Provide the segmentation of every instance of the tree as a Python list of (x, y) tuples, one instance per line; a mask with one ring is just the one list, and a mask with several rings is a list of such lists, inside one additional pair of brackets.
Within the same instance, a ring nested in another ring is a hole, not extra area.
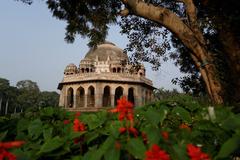
[[(77, 33), (84, 37), (89, 37), (91, 41), (88, 45), (92, 46), (98, 42), (103, 42), (107, 33), (108, 25), (118, 23), (122, 28), (122, 33), (127, 33), (130, 43), (127, 50), (134, 52), (133, 60), (138, 60), (147, 61), (155, 64), (160, 65), (159, 58), (169, 51), (171, 47), (169, 32), (178, 39), (188, 50), (187, 54), (191, 59), (194, 65), (199, 72), (204, 83), (206, 90), (213, 102), (220, 104), (224, 102), (224, 86), (219, 75), (218, 61), (216, 59), (217, 52), (209, 48), (209, 41), (204, 35), (207, 30), (210, 34), (213, 31), (210, 25), (218, 24), (217, 20), (221, 21), (221, 16), (214, 16), (218, 14), (218, 9), (212, 12), (206, 11), (214, 6), (218, 6), (219, 2), (215, 0), (211, 1), (205, 0), (198, 0), (193, 2), (193, 0), (150, 0), (146, 1), (140, 0), (100, 0), (96, 1), (92, 0), (71, 1), (59, 0), (47, 0), (46, 2), (54, 17), (67, 21), (66, 34), (66, 41), (73, 42)], [(229, 63), (234, 62), (229, 68), (235, 73), (239, 73), (239, 56), (237, 48), (230, 44), (229, 46), (227, 41), (224, 46), (226, 46), (222, 53), (229, 56)], [(205, 16), (207, 23), (201, 23), (204, 16), (200, 14), (200, 9), (204, 10), (204, 14), (210, 15), (218, 18), (207, 20), (207, 16)], [(239, 76), (233, 77), (236, 82), (236, 89), (240, 88)], [(234, 32), (226, 32), (232, 35), (231, 43), (236, 43), (234, 40)], [(231, 0), (232, 4), (240, 4), (237, 1)], [(234, 6), (225, 8), (228, 10), (232, 7), (237, 10)], [(230, 45), (232, 50), (226, 51)], [(225, 15), (235, 15), (229, 12)], [(122, 18), (118, 18), (119, 14)], [(207, 24), (206, 26), (201, 24)]]
[(44, 91), (40, 93), (38, 101), (39, 107), (57, 107), (59, 103), (59, 94), (56, 92), (52, 92)]
[(25, 108), (24, 109), (31, 107), (38, 107), (38, 100), (40, 92), (39, 88), (36, 82), (34, 82), (30, 80), (23, 80), (18, 82), (17, 82), (16, 86), (20, 93), (19, 94), (17, 98), (19, 105), (20, 103), (21, 108)]
[(15, 109), (17, 106), (17, 101), (16, 101), (18, 94), (17, 88), (12, 86), (10, 86), (9, 80), (2, 78), (0, 78), (0, 115), (3, 114), (13, 113)]

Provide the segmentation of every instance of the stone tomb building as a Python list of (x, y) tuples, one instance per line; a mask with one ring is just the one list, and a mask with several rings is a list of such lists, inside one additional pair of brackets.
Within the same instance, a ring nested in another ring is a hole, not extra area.
[(127, 55), (122, 50), (112, 43), (107, 42), (102, 44), (101, 44), (96, 47), (91, 49), (86, 55), (84, 59), (80, 61), (79, 67), (71, 63), (72, 64), (67, 65), (64, 71), (64, 77), (61, 83), (59, 83), (58, 88), (61, 91), (59, 105), (70, 111), (87, 111), (85, 112), (96, 111), (108, 107), (114, 107), (116, 104), (118, 99), (124, 96), (136, 106), (140, 106), (145, 104), (153, 99), (153, 90), (154, 88), (151, 80), (147, 79), (145, 76), (145, 70), (144, 66), (137, 67), (139, 69), (135, 69), (130, 65), (128, 64), (129, 60)]

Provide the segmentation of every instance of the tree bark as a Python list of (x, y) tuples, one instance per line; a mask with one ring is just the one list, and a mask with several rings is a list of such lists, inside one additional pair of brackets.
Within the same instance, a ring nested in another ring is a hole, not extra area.
[(2, 104), (2, 97), (0, 97), (0, 114), (1, 116)]
[[(169, 10), (160, 6), (155, 6), (151, 4), (148, 4), (142, 1), (136, 0), (122, 0), (126, 5), (131, 12), (129, 12), (133, 14), (155, 22), (165, 27), (181, 40), (184, 45), (192, 51), (190, 54), (199, 70), (203, 78), (210, 97), (214, 103), (219, 104), (223, 104), (222, 90), (222, 86), (217, 76), (217, 72), (212, 59), (211, 55), (208, 51), (205, 46), (205, 42), (202, 35), (195, 22), (193, 22), (192, 28), (188, 25), (183, 22), (176, 14)], [(193, 6), (193, 3), (188, 5), (189, 7)], [(188, 12), (194, 11), (189, 8)], [(191, 18), (194, 20), (194, 17)]]
[(8, 105), (9, 99), (7, 99), (6, 104), (5, 111), (5, 115), (7, 115), (8, 111)]
[(227, 83), (231, 83), (232, 87), (227, 89), (229, 89), (229, 93), (231, 97), (230, 101), (232, 101), (240, 104), (240, 61), (240, 42), (235, 38), (234, 34), (231, 29), (230, 26), (226, 25), (222, 25), (223, 29), (219, 29), (219, 38), (223, 46), (223, 49), (226, 57), (227, 59), (229, 69), (230, 67), (229, 74), (229, 82)]

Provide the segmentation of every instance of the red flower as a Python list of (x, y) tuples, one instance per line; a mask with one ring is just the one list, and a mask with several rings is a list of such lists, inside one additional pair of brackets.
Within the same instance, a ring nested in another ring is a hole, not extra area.
[(153, 144), (151, 149), (145, 152), (146, 157), (145, 160), (170, 160), (170, 158), (168, 154), (157, 145), (155, 144)]
[(202, 152), (201, 150), (202, 149), (198, 147), (191, 144), (188, 144), (187, 147), (188, 156), (189, 156), (191, 160), (210, 160), (209, 155), (206, 155), (208, 154)]
[(183, 123), (184, 124), (182, 124), (178, 127), (181, 129), (188, 129), (186, 130), (191, 131), (191, 128), (187, 125)]
[(117, 101), (117, 105), (116, 108), (113, 109), (108, 112), (110, 112), (114, 113), (119, 112), (119, 117), (117, 118), (121, 121), (125, 119), (126, 118), (128, 120), (132, 121), (134, 116), (133, 115), (133, 104), (125, 99), (127, 98), (125, 97), (122, 98)]
[(81, 113), (80, 112), (76, 112), (75, 115), (75, 117), (79, 117)]
[(148, 143), (147, 134), (143, 132), (141, 134), (144, 144), (147, 144)]
[(25, 143), (24, 141), (12, 141), (10, 142), (0, 142), (0, 148), (5, 148), (6, 149), (15, 147), (19, 147)]
[(161, 134), (164, 139), (167, 140), (169, 139), (169, 133), (166, 131), (162, 131)]
[(120, 135), (121, 134), (125, 133), (127, 129), (124, 127), (123, 127), (119, 128)]
[(11, 153), (6, 150), (7, 149), (15, 147), (19, 147), (25, 143), (24, 141), (14, 141), (10, 142), (0, 142), (0, 160), (4, 160), (6, 158), (9, 160), (16, 160), (16, 156), (15, 155)]
[(132, 127), (128, 128), (129, 133), (133, 134), (135, 138), (136, 137), (138, 136), (138, 132), (137, 129), (133, 128), (135, 127)]
[(63, 122), (65, 125), (70, 123), (70, 120), (64, 120), (64, 122)]
[(75, 118), (74, 122), (72, 123), (74, 123), (73, 126), (73, 130), (77, 132), (80, 131), (85, 131), (85, 126), (82, 122), (81, 123), (79, 119)]
[(119, 141), (116, 141), (115, 144), (115, 149), (120, 150), (121, 149), (121, 145)]

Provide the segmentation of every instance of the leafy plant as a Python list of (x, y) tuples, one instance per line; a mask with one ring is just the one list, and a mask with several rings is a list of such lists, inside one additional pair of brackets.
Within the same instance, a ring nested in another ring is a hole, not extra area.
[(21, 159), (36, 159), (40, 160), (51, 159), (68, 159), (77, 160), (81, 159), (85, 160), (109, 159), (113, 160), (124, 159), (149, 159), (157, 155), (162, 155), (163, 157), (175, 160), (184, 159), (192, 159), (196, 156), (200, 155), (206, 159), (230, 159), (239, 154), (240, 142), (240, 115), (232, 113), (229, 107), (209, 107), (202, 105), (191, 97), (185, 96), (180, 96), (161, 101), (133, 109), (130, 104), (126, 101), (121, 100), (116, 108), (112, 110), (93, 113), (77, 113), (67, 112), (58, 108), (44, 108), (38, 111), (32, 112), (27, 112), (9, 117), (0, 117), (0, 139), (2, 142), (18, 140), (26, 141), (21, 148), (14, 148), (9, 151)]

